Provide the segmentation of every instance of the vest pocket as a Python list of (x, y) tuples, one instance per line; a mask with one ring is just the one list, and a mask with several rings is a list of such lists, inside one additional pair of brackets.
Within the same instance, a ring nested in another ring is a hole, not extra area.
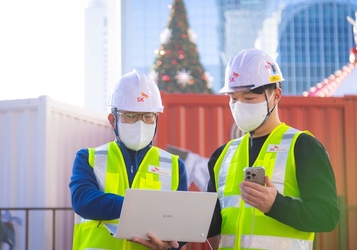
[(156, 175), (158, 174), (155, 174), (155, 175), (151, 173), (146, 173), (145, 176), (147, 178), (140, 178), (139, 188), (142, 189), (147, 189), (160, 190), (161, 188), (161, 183), (158, 179)]
[(106, 249), (110, 250), (113, 249), (117, 249), (120, 247), (121, 241), (113, 236), (104, 225), (104, 222), (94, 221), (89, 221), (75, 225), (75, 236), (73, 240), (73, 250), (86, 249)]
[(120, 178), (118, 173), (108, 173), (107, 171), (106, 175), (106, 179), (104, 185), (104, 192), (109, 193), (119, 194), (119, 186)]

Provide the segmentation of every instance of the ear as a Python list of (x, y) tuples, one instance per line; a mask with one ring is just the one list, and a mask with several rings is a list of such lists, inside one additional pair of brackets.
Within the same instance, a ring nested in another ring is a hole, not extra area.
[(275, 101), (276, 99), (278, 104), (282, 96), (282, 89), (280, 88), (276, 88), (274, 91), (274, 99)]
[(108, 116), (108, 119), (113, 129), (114, 129), (115, 125), (115, 118), (113, 114), (111, 112)]

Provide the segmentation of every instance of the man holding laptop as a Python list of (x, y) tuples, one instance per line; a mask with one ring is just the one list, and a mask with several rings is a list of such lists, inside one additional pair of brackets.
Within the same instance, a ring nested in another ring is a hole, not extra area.
[[(109, 100), (108, 105), (112, 108), (108, 118), (115, 134), (115, 141), (106, 144), (95, 148), (82, 149), (77, 152), (73, 167), (73, 171), (69, 185), (70, 189), (73, 209), (75, 213), (75, 221), (73, 243), (73, 249), (133, 249), (137, 250), (146, 249), (179, 249), (186, 243), (174, 241), (163, 241), (153, 235), (149, 234), (147, 239), (135, 238), (128, 240), (115, 238), (104, 225), (111, 224), (118, 224), (127, 188), (169, 191), (187, 191), (187, 176), (183, 161), (176, 156), (152, 145), (152, 141), (157, 129), (158, 113), (163, 112), (163, 108), (159, 89), (154, 81), (138, 71), (134, 70), (120, 78), (119, 82), (115, 85)], [(147, 216), (150, 216), (149, 210)]]

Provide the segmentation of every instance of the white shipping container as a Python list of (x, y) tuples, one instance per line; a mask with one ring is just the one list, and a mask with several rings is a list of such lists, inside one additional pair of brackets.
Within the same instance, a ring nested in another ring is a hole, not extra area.
[[(95, 147), (113, 140), (114, 135), (107, 118), (107, 113), (99, 113), (53, 100), (47, 96), (42, 96), (38, 98), (0, 101), (0, 209), (7, 208), (70, 208), (71, 204), (68, 184), (71, 175), (73, 162), (77, 151), (82, 148)], [(16, 249), (71, 249), (73, 226), (73, 210), (65, 210), (57, 212), (55, 217), (51, 209), (47, 211), (39, 210), (31, 210), (27, 213), (23, 210), (10, 210), (16, 235)], [(2, 223), (9, 219), (2, 210)], [(21, 224), (17, 223), (21, 220)]]

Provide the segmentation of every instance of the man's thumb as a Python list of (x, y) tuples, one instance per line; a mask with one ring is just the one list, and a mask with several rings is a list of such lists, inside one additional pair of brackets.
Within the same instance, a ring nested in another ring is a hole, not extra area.
[(274, 187), (274, 184), (273, 183), (268, 176), (265, 176), (265, 183), (267, 187)]

